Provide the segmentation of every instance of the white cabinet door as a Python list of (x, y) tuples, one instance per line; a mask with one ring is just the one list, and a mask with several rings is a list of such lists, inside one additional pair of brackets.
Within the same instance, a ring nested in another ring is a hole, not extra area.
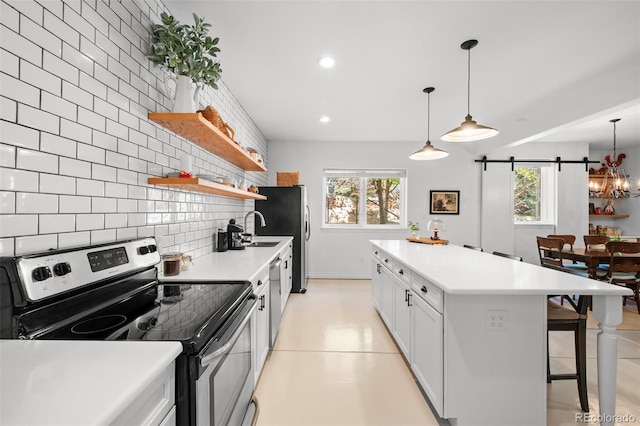
[(372, 284), (372, 296), (374, 305), (376, 309), (381, 310), (382, 298), (382, 266), (377, 259), (378, 258), (373, 257), (372, 262), (372, 270), (371, 274)]
[(443, 340), (443, 315), (418, 296), (416, 294), (412, 299), (412, 326), (411, 367), (419, 382), (439, 415), (443, 417), (443, 394), (444, 367), (443, 358), (444, 351)]
[(254, 382), (257, 382), (261, 371), (269, 351), (270, 323), (269, 282), (270, 281), (263, 282), (256, 294), (258, 298), (257, 308), (254, 312), (255, 346)]
[(393, 335), (398, 345), (409, 362), (411, 362), (411, 306), (413, 293), (408, 285), (403, 282), (400, 278), (393, 276), (392, 280), (393, 296)]

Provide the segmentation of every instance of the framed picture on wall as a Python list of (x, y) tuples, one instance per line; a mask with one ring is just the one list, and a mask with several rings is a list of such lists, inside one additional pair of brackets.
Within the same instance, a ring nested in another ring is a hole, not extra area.
[(459, 197), (460, 191), (454, 190), (430, 190), (430, 214), (453, 214), (457, 215), (460, 213), (459, 208)]

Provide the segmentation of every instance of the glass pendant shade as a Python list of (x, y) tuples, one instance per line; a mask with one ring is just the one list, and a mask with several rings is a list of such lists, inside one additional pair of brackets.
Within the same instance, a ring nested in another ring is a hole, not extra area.
[(433, 240), (439, 240), (438, 232), (440, 231), (444, 231), (444, 224), (442, 220), (441, 220), (436, 217), (433, 218), (435, 219), (430, 220), (427, 225), (427, 229), (430, 231), (433, 231), (434, 235), (430, 238)]
[(427, 141), (423, 147), (409, 156), (410, 160), (434, 160), (444, 158), (448, 156), (448, 152), (437, 148), (432, 145), (429, 139), (430, 115), (430, 93), (436, 89), (433, 87), (430, 87), (423, 89), (423, 93), (427, 93), (428, 97), (428, 115), (427, 132), (428, 134)]
[(437, 148), (433, 146), (429, 140), (428, 140), (424, 146), (424, 147), (410, 155), (409, 158), (413, 160), (432, 160), (439, 159), (447, 157), (449, 153), (443, 150)]
[(467, 93), (467, 114), (463, 123), (458, 127), (444, 134), (441, 138), (443, 141), (452, 142), (466, 142), (486, 139), (494, 136), (499, 133), (497, 129), (478, 124), (472, 118), (470, 114), (470, 50), (478, 44), (478, 40), (468, 40), (461, 44), (462, 50), (467, 50), (468, 54), (468, 79), (467, 84), (468, 88)]

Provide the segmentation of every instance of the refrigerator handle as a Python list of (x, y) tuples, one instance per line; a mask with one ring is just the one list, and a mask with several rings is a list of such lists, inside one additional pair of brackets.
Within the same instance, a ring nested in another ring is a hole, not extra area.
[(306, 213), (305, 228), (305, 235), (307, 242), (310, 238), (310, 210), (308, 205), (305, 205), (306, 210), (307, 214)]

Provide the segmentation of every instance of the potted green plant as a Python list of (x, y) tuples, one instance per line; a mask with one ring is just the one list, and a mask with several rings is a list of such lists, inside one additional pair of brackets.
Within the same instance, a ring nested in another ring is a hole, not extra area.
[(419, 238), (419, 229), (420, 231), (419, 223), (414, 223), (410, 221), (408, 221), (408, 223), (409, 227), (412, 232), (412, 237), (415, 238)]
[[(172, 16), (162, 11), (161, 16), (162, 23), (152, 25), (152, 31), (151, 52), (148, 56), (152, 62), (164, 68), (177, 76), (168, 76), (165, 80), (165, 87), (171, 79), (176, 84), (173, 112), (196, 112), (198, 93), (201, 85), (207, 85), (215, 89), (219, 88), (216, 83), (219, 79), (222, 71), (219, 62), (213, 60), (220, 50), (217, 46), (219, 38), (213, 38), (207, 35), (212, 24), (205, 23), (203, 19), (194, 14), (194, 25), (181, 24)], [(196, 83), (197, 89), (193, 97), (191, 95), (191, 82)]]

